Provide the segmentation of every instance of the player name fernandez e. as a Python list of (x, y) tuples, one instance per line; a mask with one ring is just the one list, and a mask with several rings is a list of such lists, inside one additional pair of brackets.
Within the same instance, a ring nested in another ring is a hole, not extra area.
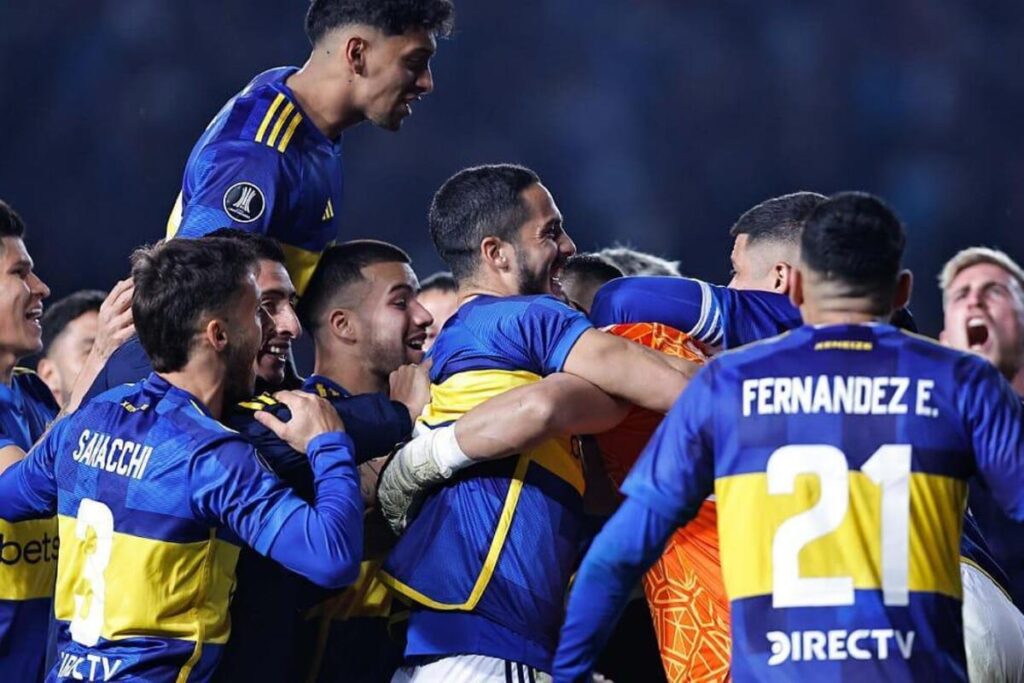
[(912, 399), (915, 416), (936, 418), (940, 412), (930, 402), (935, 384), (933, 380), (894, 376), (870, 376), (807, 375), (796, 377), (765, 377), (743, 380), (742, 385), (743, 417), (754, 415), (808, 414), (895, 415), (907, 415), (910, 409), (907, 400)]

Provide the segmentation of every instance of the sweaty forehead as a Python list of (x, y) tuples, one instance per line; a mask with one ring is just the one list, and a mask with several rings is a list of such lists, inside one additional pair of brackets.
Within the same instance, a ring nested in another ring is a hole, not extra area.
[(361, 271), (365, 280), (369, 283), (371, 291), (383, 294), (398, 288), (406, 287), (415, 291), (418, 282), (414, 272), (408, 264), (397, 262), (381, 262), (364, 267)]
[(1011, 274), (998, 265), (990, 263), (978, 263), (962, 269), (953, 279), (950, 285), (951, 290), (959, 289), (971, 285), (982, 285), (989, 283), (1011, 284), (1015, 281)]
[(282, 293), (289, 295), (295, 291), (289, 275), (284, 265), (272, 260), (262, 259), (259, 262), (259, 272), (257, 278), (257, 284), (262, 292), (275, 292)]
[(562, 220), (562, 215), (549, 191), (541, 184), (533, 184), (522, 191), (522, 200), (529, 211), (529, 221), (543, 224), (553, 220)]

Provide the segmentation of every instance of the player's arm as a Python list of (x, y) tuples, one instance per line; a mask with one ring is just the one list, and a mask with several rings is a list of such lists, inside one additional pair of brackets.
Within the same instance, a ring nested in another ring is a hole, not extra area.
[(24, 459), (25, 453), (21, 448), (12, 441), (6, 438), (0, 432), (0, 475), (10, 466)]
[(284, 194), (286, 170), (284, 155), (275, 149), (251, 140), (230, 140), (211, 145), (204, 149), (194, 165), (196, 179), (175, 236), (184, 237), (200, 237), (220, 228), (232, 227), (251, 232), (266, 233), (279, 202), (288, 201)]
[(54, 455), (63, 432), (62, 425), (57, 425), (25, 455), (18, 447), (8, 443), (0, 452), (13, 448), (23, 456), (10, 464), (0, 474), (0, 518), (13, 522), (56, 513), (57, 489), (54, 468)]
[(712, 380), (710, 368), (700, 373), (663, 421), (622, 486), (627, 499), (598, 535), (583, 561), (572, 590), (554, 664), (554, 680), (559, 681), (584, 681), (587, 677), (629, 598), (630, 593), (645, 571), (657, 560), (674, 529), (692, 519), (713, 487)]
[(280, 392), (275, 397), (290, 407), (291, 419), (285, 423), (264, 411), (255, 414), (259, 420), (295, 449), (307, 453), (314, 476), (315, 500), (309, 505), (260, 464), (259, 456), (250, 445), (236, 437), (213, 444), (193, 460), (191, 476), (193, 505), (199, 514), (223, 523), (254, 549), (321, 586), (335, 588), (350, 584), (358, 577), (363, 543), (363, 510), (354, 458), (354, 447), (333, 407), (323, 399), (303, 392)]
[(1021, 400), (992, 364), (973, 356), (965, 356), (960, 362), (956, 379), (957, 396), (973, 445), (978, 472), (996, 501), (1008, 516), (1019, 522), (1024, 522), (1024, 410)]
[(534, 383), (507, 391), (473, 408), (451, 425), (432, 430), (420, 435), (395, 452), (380, 475), (377, 497), (385, 517), (397, 533), (404, 529), (410, 508), (426, 490), (449, 479), (457, 472), (475, 463), (502, 458), (531, 448), (553, 437), (597, 433), (613, 428), (624, 418), (630, 406), (612, 398), (589, 382), (573, 375), (557, 373)]
[(660, 353), (622, 338), (595, 330), (587, 330), (575, 343), (565, 359), (563, 371), (576, 375), (592, 383), (606, 393), (641, 407), (663, 413), (667, 412), (700, 366), (680, 358)]
[(712, 286), (702, 281), (688, 278), (640, 276), (613, 279), (597, 290), (589, 317), (597, 328), (613, 324), (637, 322), (658, 322), (687, 333), (691, 337), (709, 345), (718, 345), (722, 338), (722, 313), (717, 300), (712, 294)]

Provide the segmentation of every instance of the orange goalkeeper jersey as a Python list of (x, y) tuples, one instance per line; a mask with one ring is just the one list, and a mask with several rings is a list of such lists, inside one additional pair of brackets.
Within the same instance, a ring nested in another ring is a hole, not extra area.
[[(690, 524), (675, 532), (658, 562), (645, 574), (644, 585), (667, 678), (672, 682), (693, 681), (708, 682), (729, 680), (730, 625), (728, 604), (721, 574), (715, 503), (708, 499)], [(616, 486), (620, 485), (662, 419), (662, 415), (635, 407), (618, 427), (596, 437), (606, 469)], [(684, 333), (659, 323), (632, 323), (609, 326), (606, 331), (659, 351), (703, 364), (709, 359), (697, 343)]]

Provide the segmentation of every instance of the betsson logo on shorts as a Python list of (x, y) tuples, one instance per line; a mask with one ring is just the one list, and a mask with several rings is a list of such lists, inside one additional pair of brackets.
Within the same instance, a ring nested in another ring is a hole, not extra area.
[(791, 632), (771, 631), (766, 634), (771, 646), (771, 655), (768, 661), (768, 666), (775, 666), (790, 661), (840, 661), (849, 659), (866, 660), (875, 659), (884, 660), (897, 655), (907, 660), (911, 657), (916, 632), (887, 629), (859, 629), (851, 631), (836, 629), (827, 631), (808, 630)]

